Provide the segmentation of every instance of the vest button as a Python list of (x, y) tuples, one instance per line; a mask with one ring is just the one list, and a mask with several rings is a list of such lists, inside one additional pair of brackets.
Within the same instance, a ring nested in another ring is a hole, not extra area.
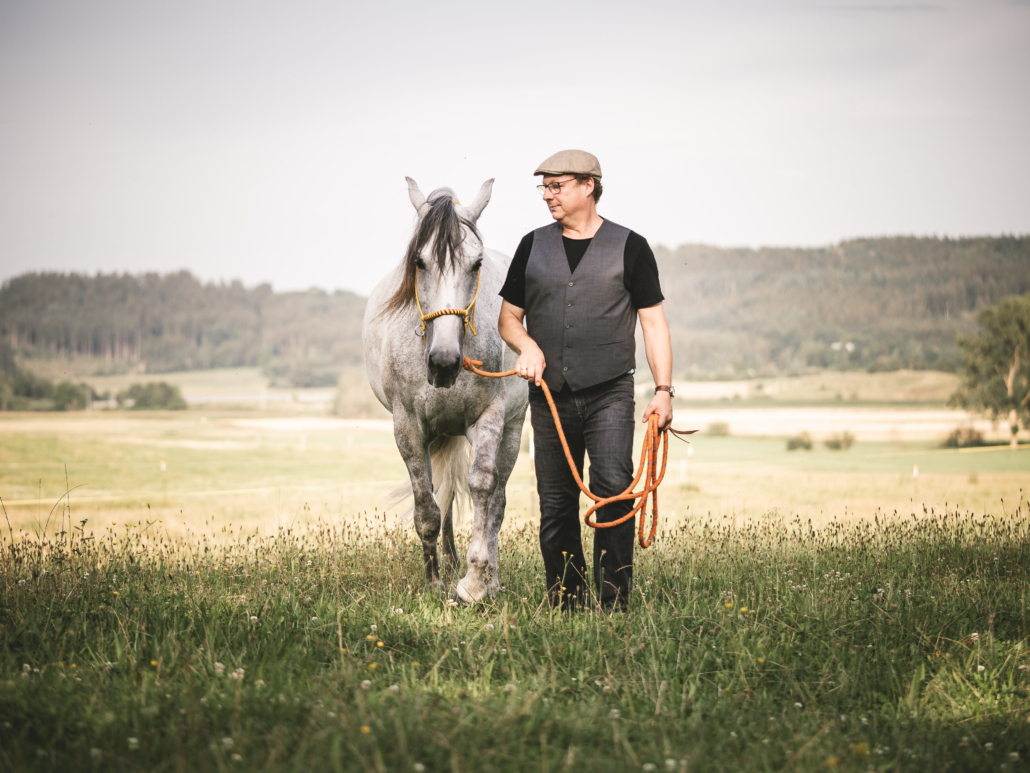
[(569, 287), (573, 287), (575, 283), (570, 281), (568, 284)]
[(569, 345), (564, 345), (564, 349), (566, 349), (566, 350), (570, 348)]
[(568, 329), (570, 328), (570, 325), (566, 324), (568, 325), (565, 325), (565, 328)]
[(570, 301), (568, 304), (567, 302), (567, 306), (570, 307), (573, 305)]
[(568, 367), (563, 367), (563, 371), (567, 371), (568, 369)]

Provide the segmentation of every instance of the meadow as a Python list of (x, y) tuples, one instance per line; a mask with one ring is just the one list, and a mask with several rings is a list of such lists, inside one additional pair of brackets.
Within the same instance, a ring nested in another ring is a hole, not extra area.
[(468, 610), (424, 592), (414, 532), (377, 503), (405, 475), (388, 426), (378, 419), (338, 419), (295, 399), (263, 410), (218, 405), (178, 412), (0, 416), (0, 491), (5, 513), (0, 540), (0, 770), (648, 770), (1020, 770), (1030, 753), (1030, 659), (1027, 611), (1030, 523), (1023, 495), (1030, 453), (999, 448), (944, 450), (928, 436), (863, 436), (847, 451), (786, 452), (783, 437), (702, 434), (674, 447), (661, 497), (662, 529), (654, 547), (638, 551), (636, 594), (628, 615), (552, 614), (543, 599), (531, 460), (523, 453), (509, 486), (509, 509), (501, 537), (501, 593), (491, 602)]

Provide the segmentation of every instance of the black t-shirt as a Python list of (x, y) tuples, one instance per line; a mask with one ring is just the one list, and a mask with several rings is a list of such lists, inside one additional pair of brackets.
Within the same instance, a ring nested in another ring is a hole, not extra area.
[[(624, 285), (630, 294), (633, 307), (637, 309), (652, 307), (665, 300), (660, 287), (658, 270), (655, 257), (645, 238), (631, 231), (627, 238), (624, 251)], [(505, 282), (499, 293), (502, 298), (518, 308), (526, 309), (526, 270), (534, 239), (534, 233), (530, 232), (521, 240), (510, 265)], [(577, 240), (562, 236), (570, 271), (574, 274), (592, 239)]]

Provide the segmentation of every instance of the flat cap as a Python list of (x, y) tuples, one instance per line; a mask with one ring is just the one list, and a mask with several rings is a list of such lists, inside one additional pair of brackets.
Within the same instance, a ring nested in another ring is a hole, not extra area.
[(539, 165), (534, 174), (548, 176), (568, 174), (590, 175), (598, 179), (602, 177), (601, 168), (597, 157), (590, 153), (580, 150), (570, 149), (561, 151), (551, 156)]

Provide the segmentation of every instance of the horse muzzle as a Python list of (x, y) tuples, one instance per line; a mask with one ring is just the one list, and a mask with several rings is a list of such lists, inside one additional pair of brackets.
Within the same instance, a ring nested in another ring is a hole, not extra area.
[(430, 384), (437, 388), (449, 388), (454, 385), (462, 368), (461, 350), (440, 349), (427, 352), (427, 377)]

